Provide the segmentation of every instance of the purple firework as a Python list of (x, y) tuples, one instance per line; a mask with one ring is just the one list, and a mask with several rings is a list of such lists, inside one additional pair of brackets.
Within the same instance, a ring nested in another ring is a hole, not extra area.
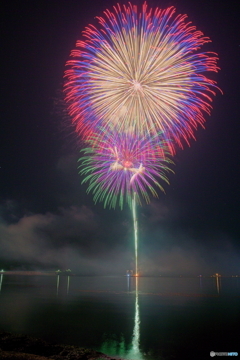
[(116, 132), (113, 130), (103, 128), (96, 133), (91, 135), (87, 141), (88, 147), (82, 150), (85, 155), (79, 159), (81, 161), (80, 170), (80, 174), (84, 175), (84, 179), (82, 183), (89, 183), (87, 192), (92, 192), (94, 197), (94, 202), (103, 201), (105, 207), (107, 206), (115, 208), (117, 204), (122, 208), (125, 199), (130, 206), (134, 193), (137, 201), (141, 203), (142, 198), (148, 203), (150, 201), (149, 194), (157, 197), (157, 188), (164, 192), (161, 182), (168, 182), (166, 172), (171, 171), (168, 165), (173, 163), (167, 156), (167, 145), (165, 141), (158, 135), (154, 136), (138, 136), (133, 133)]

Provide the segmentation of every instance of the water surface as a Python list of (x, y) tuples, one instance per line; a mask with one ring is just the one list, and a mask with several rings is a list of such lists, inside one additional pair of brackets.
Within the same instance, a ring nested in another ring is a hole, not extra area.
[(108, 354), (135, 360), (210, 359), (210, 351), (240, 352), (240, 333), (239, 329), (240, 311), (240, 278), (183, 278), (145, 277), (134, 278), (122, 277), (89, 277), (0, 275), (0, 330), (25, 334), (42, 338), (49, 341), (93, 348)]

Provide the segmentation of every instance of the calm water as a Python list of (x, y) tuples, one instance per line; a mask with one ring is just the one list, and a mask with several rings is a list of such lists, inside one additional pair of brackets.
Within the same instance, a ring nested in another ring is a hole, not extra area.
[(240, 352), (240, 278), (159, 278), (143, 277), (139, 278), (111, 277), (20, 276), (8, 275), (0, 275), (0, 330), (21, 333), (43, 338), (48, 341), (75, 345), (93, 348), (110, 355), (116, 355), (135, 360), (210, 359), (210, 351), (221, 352)]

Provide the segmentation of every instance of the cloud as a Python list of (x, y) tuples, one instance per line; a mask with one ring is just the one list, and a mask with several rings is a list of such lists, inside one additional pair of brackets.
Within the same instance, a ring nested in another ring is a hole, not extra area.
[[(19, 218), (14, 218), (14, 211), (20, 207), (16, 205), (6, 206), (5, 211), (13, 214), (12, 218), (5, 219), (4, 206), (1, 207), (2, 218), (0, 222), (0, 261), (7, 263), (29, 264), (33, 267), (58, 268), (70, 268), (76, 272), (83, 274), (124, 274), (127, 269), (134, 268), (134, 253), (132, 221), (129, 217), (130, 213), (106, 212), (106, 214), (97, 213), (87, 206), (71, 206), (59, 208), (56, 212), (47, 212), (43, 214), (37, 214), (27, 213)], [(139, 213), (139, 265), (142, 273), (147, 275), (160, 274), (164, 275), (177, 274), (210, 275), (215, 272), (230, 274), (239, 272), (240, 254), (232, 238), (223, 233), (213, 233), (196, 238), (173, 226), (169, 226), (171, 215), (168, 208), (162, 206), (160, 210), (152, 204), (147, 213), (143, 208)]]
[[(17, 263), (19, 267), (29, 265), (33, 268), (70, 268), (74, 271), (84, 274), (98, 274), (121, 273), (127, 268), (131, 258), (131, 253), (127, 251), (123, 251), (121, 244), (106, 239), (106, 234), (98, 216), (88, 206), (71, 206), (69, 207), (61, 208), (55, 213), (48, 212), (44, 214), (30, 214), (26, 215), (14, 222), (0, 221), (0, 260), (7, 262), (11, 265)], [(99, 238), (99, 228), (103, 232)]]
[(45, 214), (33, 214), (24, 216), (16, 222), (12, 223), (8, 223), (2, 220), (0, 224), (0, 242), (1, 256), (7, 259), (19, 260), (26, 261), (26, 260), (46, 264), (60, 262), (62, 258), (58, 258), (57, 253), (59, 249), (71, 245), (78, 240), (80, 245), (85, 241), (86, 236), (90, 235), (96, 229), (98, 221), (92, 211), (85, 206), (79, 207), (72, 207), (66, 208), (62, 208), (55, 214), (49, 212)]

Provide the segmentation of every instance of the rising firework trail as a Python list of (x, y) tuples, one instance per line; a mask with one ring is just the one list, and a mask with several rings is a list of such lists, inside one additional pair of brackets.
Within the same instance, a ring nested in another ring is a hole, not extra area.
[(135, 253), (135, 275), (138, 276), (138, 226), (136, 210), (136, 193), (133, 194), (132, 203), (132, 211), (133, 219), (134, 231), (134, 235)]

